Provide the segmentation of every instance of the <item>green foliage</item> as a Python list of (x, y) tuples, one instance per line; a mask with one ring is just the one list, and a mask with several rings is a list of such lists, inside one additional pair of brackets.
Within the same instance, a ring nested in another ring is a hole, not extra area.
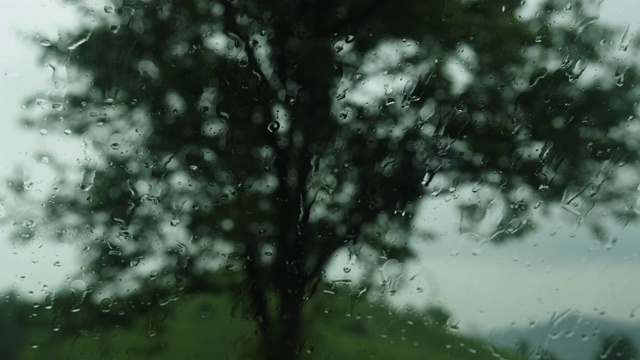
[[(17, 345), (15, 355), (7, 358), (30, 360), (47, 358), (52, 360), (85, 358), (98, 359), (201, 359), (214, 357), (220, 359), (262, 359), (266, 356), (259, 347), (260, 339), (255, 322), (234, 312), (233, 299), (228, 296), (193, 295), (136, 318), (128, 327), (108, 326), (99, 323), (70, 330), (65, 319), (57, 332), (52, 329), (54, 309), (37, 309), (32, 319), (20, 318), (30, 325), (25, 333), (35, 346)], [(442, 324), (433, 323), (430, 317), (415, 311), (401, 312), (344, 295), (322, 293), (311, 301), (306, 311), (312, 317), (300, 347), (301, 359), (387, 359), (391, 358), (412, 359), (517, 359), (513, 354), (460, 334)], [(76, 313), (66, 313), (65, 317), (82, 316), (86, 308)], [(12, 303), (14, 308), (27, 308), (26, 304)], [(340, 288), (339, 293), (349, 291), (345, 288)]]

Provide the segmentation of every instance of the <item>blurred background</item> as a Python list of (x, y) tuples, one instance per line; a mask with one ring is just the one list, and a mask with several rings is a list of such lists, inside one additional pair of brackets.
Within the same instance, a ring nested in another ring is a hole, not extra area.
[[(640, 241), (640, 224), (631, 217), (604, 219), (600, 237), (594, 234), (591, 220), (606, 217), (600, 208), (579, 217), (560, 203), (549, 202), (544, 211), (531, 213), (531, 227), (514, 241), (491, 241), (504, 206), (492, 201), (478, 222), (476, 232), (465, 231), (459, 200), (479, 195), (491, 198), (494, 190), (488, 187), (478, 191), (474, 182), (463, 182), (450, 192), (450, 179), (436, 173), (412, 214), (413, 238), (423, 236), (427, 241), (409, 241), (415, 256), (411, 261), (387, 260), (375, 272), (370, 282), (382, 284), (370, 305), (359, 305), (352, 295), (375, 290), (357, 284), (371, 268), (360, 266), (348, 249), (338, 250), (328, 263), (321, 288), (314, 297), (327, 321), (313, 324), (326, 333), (337, 327), (347, 334), (369, 334), (364, 338), (344, 334), (343, 343), (333, 339), (334, 346), (374, 350), (354, 354), (384, 356), (377, 347), (419, 358), (430, 351), (422, 349), (418, 356), (401, 346), (409, 337), (412, 347), (438, 341), (443, 349), (432, 352), (434, 358), (483, 358), (485, 353), (499, 358), (636, 359), (640, 345)], [(41, 231), (38, 236), (21, 230), (39, 225), (24, 222), (35, 217), (38, 223), (48, 223), (46, 215), (38, 215), (55, 191), (61, 175), (82, 183), (89, 155), (98, 153), (71, 127), (48, 125), (59, 120), (50, 116), (38, 126), (23, 119), (41, 117), (48, 111), (32, 105), (57, 89), (56, 67), (43, 55), (43, 48), (86, 26), (102, 26), (101, 20), (128, 5), (94, 0), (85, 3), (44, 0), (9, 0), (0, 2), (0, 106), (4, 111), (0, 125), (0, 250), (1, 338), (17, 340), (0, 342), (0, 353), (6, 358), (169, 358), (190, 347), (193, 359), (212, 350), (205, 337), (194, 333), (204, 328), (216, 341), (233, 343), (225, 349), (227, 358), (243, 358), (241, 348), (255, 338), (251, 317), (239, 315), (233, 303), (222, 295), (212, 300), (201, 293), (171, 301), (170, 308), (154, 306), (135, 324), (80, 330), (69, 324), (64, 311), (55, 309), (56, 297), (72, 303), (93, 300), (100, 309), (111, 306), (114, 296), (91, 298), (92, 270), (82, 259), (83, 244), (72, 236), (53, 241), (50, 231)], [(636, 44), (640, 4), (631, 0), (619, 1), (591, 1), (595, 16), (589, 21), (611, 32), (602, 42), (614, 44), (605, 61), (632, 68), (638, 65)], [(340, 358), (340, 350), (327, 351), (327, 343), (319, 334), (305, 343), (304, 350), (324, 358)], [(463, 66), (450, 65), (449, 70), (454, 88), (472, 80)], [(513, 18), (532, 19), (538, 16), (540, 2), (528, 0)], [(29, 205), (12, 191), (16, 175), (31, 188)], [(625, 164), (631, 186), (639, 188), (637, 162)], [(587, 68), (580, 80), (611, 76), (594, 65)], [(60, 326), (75, 329), (54, 346), (50, 337), (60, 333)], [(97, 39), (89, 36), (75, 45), (80, 48)], [(165, 232), (183, 236), (179, 227), (168, 227)], [(113, 348), (108, 351), (98, 342), (107, 341)], [(624, 193), (635, 207), (633, 193)], [(626, 143), (637, 144), (637, 139), (629, 138)], [(430, 341), (419, 334), (430, 334)], [(458, 354), (451, 348), (465, 349)], [(141, 1), (131, 7), (146, 5)]]

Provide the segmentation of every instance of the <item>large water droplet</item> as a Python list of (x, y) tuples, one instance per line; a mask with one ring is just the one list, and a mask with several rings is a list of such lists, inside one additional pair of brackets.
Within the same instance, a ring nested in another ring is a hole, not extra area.
[(541, 26), (537, 33), (535, 38), (535, 42), (539, 43), (543, 41), (543, 39), (547, 37), (549, 34), (550, 30), (548, 25), (545, 25)]
[(627, 66), (618, 66), (616, 69), (614, 76), (616, 86), (621, 87), (624, 85), (624, 81), (626, 72), (628, 68)]
[(427, 187), (431, 182), (433, 179), (435, 175), (435, 171), (431, 170), (431, 168), (427, 167), (424, 177), (421, 183), (421, 184), (423, 187)]
[(121, 146), (125, 137), (121, 134), (116, 132), (110, 137), (109, 144), (110, 148), (114, 150), (118, 150)]
[(113, 301), (112, 299), (107, 297), (108, 298), (105, 298), (100, 301), (100, 305), (101, 311), (105, 313), (109, 312), (111, 307), (113, 303)]
[(96, 171), (93, 167), (87, 167), (84, 172), (82, 182), (79, 188), (83, 191), (88, 191), (93, 187)]
[(67, 85), (67, 70), (65, 65), (59, 64), (54, 64), (48, 63), (49, 67), (53, 70), (52, 76), (53, 84), (53, 88), (56, 90), (62, 90), (66, 89)]
[(630, 43), (631, 37), (629, 33), (630, 28), (630, 24), (627, 24), (627, 26), (624, 32), (619, 45), (619, 50), (622, 51), (627, 51)]
[(534, 86), (542, 79), (547, 75), (548, 71), (546, 67), (542, 67), (537, 69), (531, 74), (531, 75), (529, 79), (529, 86), (533, 87)]
[(267, 128), (269, 132), (273, 133), (277, 132), (280, 128), (280, 124), (278, 121), (274, 120), (275, 121), (270, 122)]

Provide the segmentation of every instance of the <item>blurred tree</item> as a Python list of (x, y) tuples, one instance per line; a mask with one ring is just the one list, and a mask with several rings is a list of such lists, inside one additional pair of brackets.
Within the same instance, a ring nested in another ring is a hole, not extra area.
[[(121, 298), (119, 314), (142, 312), (186, 294), (235, 291), (239, 311), (253, 315), (263, 336), (265, 353), (285, 359), (296, 358), (303, 339), (303, 305), (314, 293), (331, 258), (342, 248), (367, 267), (392, 259), (403, 261), (412, 255), (408, 241), (414, 212), (424, 194), (436, 195), (470, 183), (496, 190), (495, 199), (461, 199), (462, 231), (474, 231), (474, 221), (485, 215), (488, 202), (502, 201), (506, 206), (494, 232), (487, 240), (503, 241), (532, 227), (532, 210), (558, 200), (581, 221), (599, 203), (622, 222), (634, 217), (627, 193), (607, 186), (619, 166), (636, 160), (636, 150), (627, 138), (637, 96), (635, 68), (623, 69), (609, 56), (616, 30), (595, 25), (589, 2), (569, 8), (558, 2), (545, 2), (534, 16), (524, 16), (517, 2), (460, 0), (423, 1), (199, 0), (179, 2), (164, 0), (123, 0), (99, 9), (86, 8), (87, 25), (54, 41), (39, 38), (54, 78), (47, 98), (32, 102), (46, 109), (45, 117), (30, 116), (25, 123), (37, 128), (80, 135), (86, 145), (84, 158), (77, 160), (83, 174), (73, 173), (50, 155), (50, 165), (60, 164), (54, 192), (43, 205), (44, 214), (31, 212), (28, 216), (48, 219), (39, 229), (28, 218), (19, 229), (27, 238), (49, 231), (64, 240), (74, 236), (84, 250), (86, 290), (76, 291), (80, 303), (89, 290), (93, 301), (109, 304)], [(19, 193), (28, 194), (34, 185), (27, 176), (12, 182)], [(612, 76), (584, 79), (585, 68), (596, 68)]]
[(29, 314), (30, 306), (18, 301), (18, 296), (14, 294), (4, 294), (0, 300), (0, 358), (5, 359), (19, 359), (24, 347), (28, 345), (28, 334), (29, 328), (26, 326), (25, 321)]

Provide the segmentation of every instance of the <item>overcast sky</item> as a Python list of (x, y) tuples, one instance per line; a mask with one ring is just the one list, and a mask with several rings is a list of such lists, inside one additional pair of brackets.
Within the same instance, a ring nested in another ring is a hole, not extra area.
[[(631, 224), (622, 230), (619, 243), (612, 250), (606, 250), (583, 228), (571, 238), (571, 219), (558, 213), (526, 239), (500, 247), (485, 245), (478, 254), (476, 242), (461, 238), (457, 230), (457, 214), (441, 197), (430, 200), (419, 217), (418, 225), (439, 232), (440, 240), (418, 246), (420, 265), (406, 269), (406, 276), (418, 274), (404, 294), (397, 295), (398, 301), (416, 304), (439, 304), (451, 309), (465, 328), (485, 331), (514, 322), (519, 325), (548, 320), (553, 312), (571, 309), (587, 314), (630, 322), (633, 311), (640, 317), (640, 287), (636, 286), (640, 273), (640, 243), (636, 234), (640, 233), (639, 225)], [(18, 122), (22, 112), (21, 105), (28, 96), (47, 90), (51, 85), (51, 70), (37, 58), (37, 49), (24, 34), (42, 34), (48, 37), (55, 37), (59, 29), (71, 26), (75, 20), (72, 10), (63, 8), (52, 0), (0, 0), (0, 107), (3, 111), (0, 123), (0, 176), (5, 177), (25, 162), (31, 162), (34, 149), (43, 146), (71, 159), (81, 152), (80, 144), (71, 141), (62, 134), (41, 135), (38, 131), (21, 129)], [(74, 259), (75, 248), (71, 245), (53, 246), (44, 239), (38, 239), (28, 246), (14, 246), (10, 241), (12, 219), (4, 218), (0, 222), (0, 287), (38, 295), (57, 286), (74, 280), (80, 266)], [(629, 24), (632, 35), (639, 29), (640, 2), (636, 0), (607, 0), (602, 5), (600, 23)], [(3, 198), (3, 183), (0, 179), (0, 206), (11, 206)], [(333, 276), (340, 277), (341, 266), (337, 266)], [(95, 0), (96, 7), (100, 7), (102, 0)], [(337, 258), (337, 263), (345, 259)]]

